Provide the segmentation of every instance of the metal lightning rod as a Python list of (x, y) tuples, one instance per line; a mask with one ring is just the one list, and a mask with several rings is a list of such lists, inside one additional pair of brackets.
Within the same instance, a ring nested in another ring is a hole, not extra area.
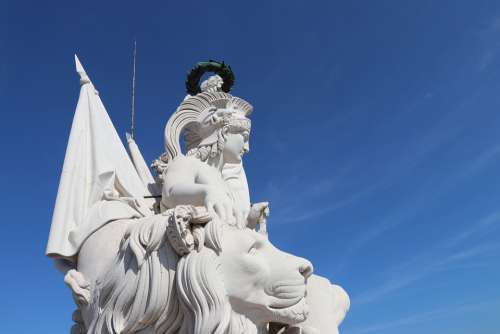
[(134, 39), (133, 63), (133, 68), (132, 85), (132, 89), (131, 110), (131, 123), (130, 134), (132, 139), (134, 139), (135, 129), (135, 93), (136, 73), (136, 39)]

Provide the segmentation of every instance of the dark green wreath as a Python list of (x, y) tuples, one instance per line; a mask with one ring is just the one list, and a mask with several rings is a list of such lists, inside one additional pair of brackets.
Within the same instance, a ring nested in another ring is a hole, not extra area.
[(203, 75), (207, 72), (211, 72), (217, 74), (223, 79), (222, 90), (228, 94), (234, 84), (235, 78), (234, 74), (231, 69), (231, 67), (223, 62), (213, 61), (215, 60), (210, 60), (207, 62), (198, 62), (187, 75), (186, 83), (186, 87), (188, 94), (195, 95), (201, 92), (200, 84), (200, 80)]

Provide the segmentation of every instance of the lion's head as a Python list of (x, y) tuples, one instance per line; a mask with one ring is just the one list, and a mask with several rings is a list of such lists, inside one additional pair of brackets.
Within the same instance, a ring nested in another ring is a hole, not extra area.
[[(247, 228), (243, 229), (216, 221), (195, 225), (189, 224), (193, 214), (176, 224), (177, 238), (171, 232), (174, 214), (170, 212), (170, 217), (156, 216), (134, 225), (130, 231), (124, 236), (118, 259), (113, 266), (93, 288), (93, 297), (86, 314), (90, 333), (134, 333), (149, 327), (155, 333), (201, 334), (212, 333), (226, 334), (235, 333), (253, 333), (264, 330), (269, 322), (292, 324), (304, 321), (309, 310), (305, 302), (306, 281), (312, 272), (312, 266), (308, 261), (279, 250), (270, 243), (266, 236)], [(179, 239), (186, 246), (179, 253)]]

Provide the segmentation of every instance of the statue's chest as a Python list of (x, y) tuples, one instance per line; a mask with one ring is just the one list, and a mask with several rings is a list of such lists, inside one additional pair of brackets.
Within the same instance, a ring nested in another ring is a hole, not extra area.
[(226, 191), (230, 191), (226, 183), (223, 179), (221, 173), (213, 168), (207, 168), (207, 166), (203, 166), (203, 167), (198, 175), (197, 179), (197, 183), (204, 184), (216, 187), (219, 189)]

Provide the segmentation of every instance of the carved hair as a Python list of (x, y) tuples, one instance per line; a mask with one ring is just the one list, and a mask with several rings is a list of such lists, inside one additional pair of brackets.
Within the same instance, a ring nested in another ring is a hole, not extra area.
[(227, 334), (251, 333), (250, 321), (243, 316), (233, 312), (227, 298), (222, 278), (219, 273), (220, 263), (218, 257), (221, 250), (221, 241), (223, 237), (223, 229), (221, 223), (213, 221), (204, 226), (204, 246), (199, 251), (195, 250), (180, 258), (170, 245), (165, 232), (167, 227), (164, 218), (162, 221), (148, 220), (135, 224), (125, 237), (120, 248), (119, 255), (111, 270), (104, 276), (104, 280), (97, 283), (93, 290), (101, 294), (94, 296), (89, 310), (92, 314), (93, 320), (89, 327), (88, 334), (122, 334), (133, 333), (152, 326), (155, 334), (204, 334), (208, 333)]
[(206, 161), (210, 158), (213, 158), (222, 152), (224, 148), (225, 140), (225, 136), (222, 130), (218, 130), (217, 137), (217, 141), (212, 144), (194, 147), (187, 152), (186, 156), (193, 156), (202, 161)]
[(91, 311), (93, 320), (89, 327), (88, 333), (97, 334), (134, 333), (155, 323), (155, 331), (159, 333), (176, 333), (182, 322), (183, 317), (180, 307), (175, 287), (175, 273), (178, 260), (178, 256), (165, 239), (165, 226), (153, 220), (147, 220), (133, 225), (132, 229), (124, 236), (117, 259), (108, 273), (104, 277), (103, 281), (97, 283), (93, 290), (99, 294), (93, 296)]

